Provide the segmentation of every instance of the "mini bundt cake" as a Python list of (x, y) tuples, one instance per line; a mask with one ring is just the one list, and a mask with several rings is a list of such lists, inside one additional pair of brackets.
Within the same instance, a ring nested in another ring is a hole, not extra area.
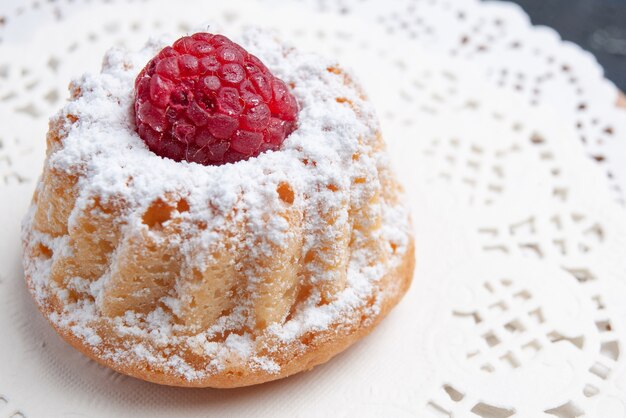
[(404, 295), (412, 278), (414, 262), (413, 241), (409, 215), (401, 188), (391, 171), (375, 114), (358, 85), (334, 62), (286, 46), (271, 33), (249, 29), (236, 39), (245, 49), (220, 35), (194, 34), (166, 47), (164, 41), (152, 41), (138, 54), (115, 49), (106, 54), (101, 74), (84, 76), (70, 85), (71, 101), (51, 120), (44, 169), (23, 226), (25, 280), (42, 313), (65, 340), (93, 359), (123, 373), (157, 383), (193, 387), (239, 387), (281, 378), (323, 363), (369, 332)]

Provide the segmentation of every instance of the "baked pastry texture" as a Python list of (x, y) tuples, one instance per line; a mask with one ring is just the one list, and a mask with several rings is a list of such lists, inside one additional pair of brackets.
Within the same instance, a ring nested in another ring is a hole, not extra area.
[(106, 54), (101, 74), (87, 75), (70, 85), (71, 101), (51, 120), (44, 169), (23, 227), (24, 265), (27, 284), (43, 314), (65, 340), (93, 359), (123, 373), (157, 383), (193, 387), (239, 387), (281, 378), (324, 362), (370, 331), (405, 294), (413, 274), (414, 258), (411, 224), (403, 193), (390, 167), (374, 111), (353, 79), (333, 61), (287, 47), (270, 33), (251, 29), (235, 39), (289, 85), (300, 106), (297, 129), (285, 140), (282, 149), (232, 164), (208, 166), (162, 158), (151, 152), (138, 136), (133, 123), (133, 85), (140, 68), (165, 45), (153, 40), (138, 54), (115, 49)]

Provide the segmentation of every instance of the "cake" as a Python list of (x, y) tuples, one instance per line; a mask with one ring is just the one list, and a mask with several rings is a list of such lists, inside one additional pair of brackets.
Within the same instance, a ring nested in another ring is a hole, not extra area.
[[(70, 84), (71, 99), (50, 122), (44, 168), (22, 228), (26, 282), (41, 312), (65, 340), (91, 358), (122, 373), (160, 384), (193, 387), (238, 387), (278, 379), (323, 363), (372, 330), (406, 292), (413, 274), (414, 250), (410, 218), (402, 189), (391, 170), (375, 112), (354, 78), (334, 61), (294, 49), (269, 32), (249, 28), (234, 38), (241, 53), (277, 78), (278, 88), (268, 100), (272, 123), (263, 121), (262, 136), (236, 132), (226, 139), (198, 139), (200, 134), (176, 118), (193, 116), (168, 116), (168, 140), (188, 140), (185, 150), (150, 140), (145, 130), (155, 126), (141, 107), (141, 84), (156, 57), (167, 57), (165, 40), (152, 40), (138, 53), (115, 48), (105, 55), (101, 73), (84, 76)], [(201, 157), (192, 145), (201, 141), (217, 144)], [(195, 35), (186, 39), (213, 39), (213, 35)], [(219, 80), (226, 85), (228, 74), (217, 72)], [(240, 130), (249, 128), (239, 117)], [(240, 113), (249, 103), (242, 98)], [(280, 135), (268, 128), (273, 122)], [(235, 146), (237, 135), (244, 141)]]

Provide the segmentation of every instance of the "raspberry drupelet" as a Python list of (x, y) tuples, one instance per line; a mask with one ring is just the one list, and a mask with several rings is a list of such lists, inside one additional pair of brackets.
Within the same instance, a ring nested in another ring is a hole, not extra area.
[(205, 33), (198, 33), (178, 39), (171, 47), (166, 47), (157, 54), (138, 75), (135, 84), (135, 119), (138, 134), (155, 154), (178, 161), (184, 160), (205, 165), (216, 165), (243, 160), (256, 156), (265, 151), (279, 149), (286, 137), (295, 129), (298, 110), (297, 102), (284, 82), (273, 75), (259, 59), (224, 36)]

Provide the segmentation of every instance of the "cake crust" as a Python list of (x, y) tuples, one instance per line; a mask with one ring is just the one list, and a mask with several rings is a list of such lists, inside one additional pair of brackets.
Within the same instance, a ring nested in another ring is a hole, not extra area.
[[(188, 380), (181, 376), (144, 362), (134, 362), (124, 363), (102, 357), (100, 349), (96, 349), (66, 328), (59, 327), (55, 322), (50, 320), (50, 316), (61, 307), (51, 298), (47, 298), (37, 305), (39, 310), (65, 341), (91, 359), (120, 373), (153, 383), (170, 386), (202, 388), (234, 388), (248, 386), (281, 379), (303, 371), (307, 371), (328, 361), (371, 332), (399, 302), (408, 290), (412, 280), (415, 263), (414, 243), (413, 239), (398, 265), (381, 279), (374, 296), (380, 298), (380, 310), (377, 315), (368, 316), (365, 308), (355, 310), (349, 319), (337, 322), (324, 331), (309, 333), (307, 337), (308, 343), (304, 352), (297, 348), (295, 342), (284, 348), (282, 364), (278, 373), (269, 373), (260, 369), (240, 368), (236, 370), (228, 370), (196, 380)], [(31, 291), (33, 291), (31, 278), (26, 274), (26, 280)]]

